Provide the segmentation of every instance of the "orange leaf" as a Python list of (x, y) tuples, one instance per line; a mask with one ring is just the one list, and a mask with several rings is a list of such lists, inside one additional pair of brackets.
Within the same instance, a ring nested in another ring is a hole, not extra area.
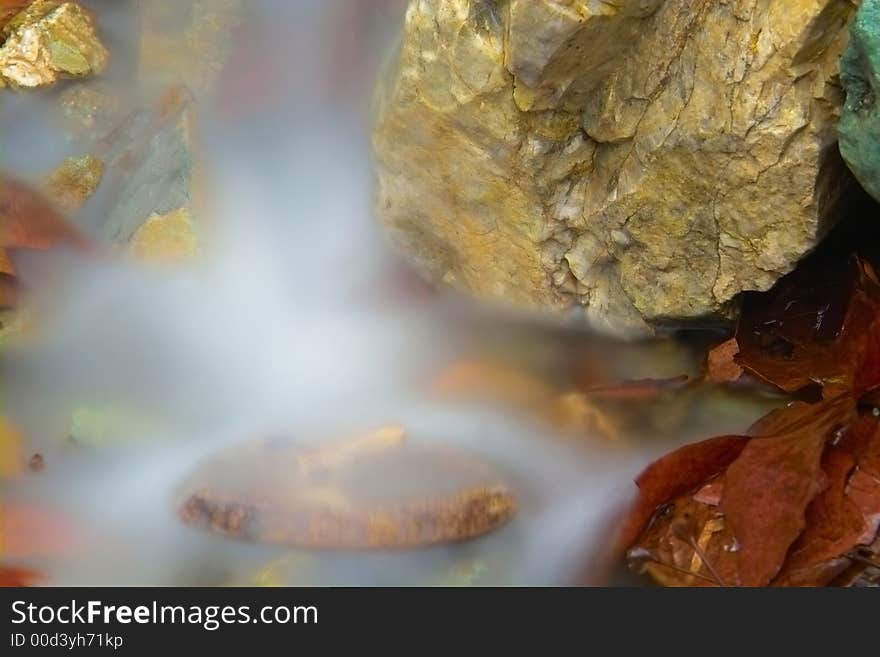
[(651, 379), (629, 380), (608, 384), (603, 384), (586, 387), (582, 391), (592, 399), (606, 401), (644, 401), (657, 398), (665, 392), (672, 390), (678, 390), (686, 386), (689, 382), (689, 378), (686, 374), (665, 379)]
[[(782, 567), (787, 551), (804, 529), (806, 523), (805, 514), (807, 506), (828, 484), (821, 467), (821, 458), (829, 437), (841, 426), (847, 426), (855, 417), (855, 401), (844, 397), (810, 406), (808, 413), (801, 406), (788, 409), (793, 418), (787, 426), (777, 414), (776, 424), (789, 427), (787, 433), (754, 438), (748, 443), (739, 456), (727, 469), (721, 507), (740, 546), (737, 554), (740, 583), (749, 587), (768, 584)], [(811, 423), (804, 425), (805, 418), (811, 418)]]
[(0, 507), (0, 553), (5, 558), (29, 558), (37, 556), (45, 556), (68, 552), (81, 542), (72, 525), (66, 518), (46, 507), (31, 504), (15, 503), (3, 503)]
[(751, 295), (746, 299), (736, 333), (736, 340), (740, 350), (734, 361), (754, 375), (788, 392), (794, 392), (813, 384), (823, 387), (823, 395), (828, 398), (844, 391), (858, 394), (880, 384), (880, 284), (870, 264), (854, 257), (846, 268), (800, 268), (779, 281), (770, 292)]
[[(780, 580), (790, 580), (801, 584), (826, 585), (834, 573), (832, 569), (816, 567), (834, 561), (857, 544), (865, 529), (865, 523), (859, 507), (846, 495), (847, 483), (855, 466), (855, 459), (842, 449), (831, 449), (826, 452), (822, 460), (822, 468), (828, 480), (828, 486), (808, 506), (805, 513), (806, 527), (792, 547), (783, 571), (780, 575)], [(815, 580), (816, 573), (822, 573), (828, 580)]]
[(739, 456), (749, 439), (742, 436), (720, 436), (694, 444), (686, 445), (664, 456), (650, 464), (636, 479), (638, 496), (633, 506), (623, 522), (619, 538), (621, 547), (625, 548), (633, 543), (659, 506), (695, 488), (722, 471)]
[(79, 247), (86, 247), (88, 243), (85, 237), (76, 229), (38, 193), (26, 185), (3, 175), (0, 179), (0, 246), (9, 249), (48, 249), (60, 243), (65, 243)]
[(735, 337), (730, 339), (713, 348), (709, 353), (707, 359), (707, 365), (706, 380), (712, 383), (724, 383), (736, 381), (743, 375), (743, 368), (735, 362), (734, 358), (739, 352), (739, 347)]
[(0, 565), (0, 588), (5, 587), (23, 587), (32, 586), (37, 582), (44, 579), (44, 576), (36, 571), (23, 568), (6, 566)]

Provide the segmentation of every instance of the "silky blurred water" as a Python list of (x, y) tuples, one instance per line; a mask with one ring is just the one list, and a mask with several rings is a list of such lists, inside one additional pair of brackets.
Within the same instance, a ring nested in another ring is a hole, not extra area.
[[(43, 570), (51, 584), (567, 584), (585, 580), (584, 566), (607, 539), (608, 521), (632, 492), (632, 476), (656, 454), (711, 427), (718, 433), (743, 429), (768, 402), (710, 395), (692, 421), (665, 438), (610, 444), (590, 435), (574, 441), (527, 414), (486, 401), (438, 399), (425, 383), (448, 363), (482, 348), (520, 363), (526, 356), (558, 368), (592, 338), (563, 329), (535, 326), (527, 319), (492, 315), (445, 295), (422, 292), (386, 244), (372, 212), (369, 136), (371, 88), (403, 18), (401, 1), (245, 1), (213, 87), (196, 92), (202, 244), (198, 258), (180, 269), (155, 268), (116, 254), (89, 258), (61, 251), (23, 257), (19, 264), (35, 290), (29, 306), (36, 334), (6, 343), (1, 357), (3, 411), (25, 430), (28, 453), (41, 452), (47, 469), (2, 483), (4, 504), (38, 504), (69, 520), (77, 540), (40, 556), (14, 555), (14, 562)], [(422, 550), (370, 553), (321, 552), (242, 543), (186, 527), (178, 520), (176, 495), (199, 460), (224, 446), (267, 432), (282, 432), (293, 440), (317, 435), (346, 435), (392, 422), (405, 425), (410, 442), (464, 447), (506, 473), (522, 506), (515, 521), (480, 540)], [(2, 169), (34, 182), (67, 155), (80, 153), (95, 135), (71, 139), (53, 110), (63, 87), (45, 92), (2, 92)], [(91, 0), (114, 63), (107, 77), (126, 108), (149, 102), (168, 80), (169, 71), (145, 72), (138, 67), (136, 2)], [(608, 350), (602, 367), (625, 377), (663, 377), (698, 371), (698, 349), (657, 342)], [(87, 230), (102, 224), (99, 206), (91, 203), (74, 219)], [(181, 16), (211, 9), (209, 1), (174, 2)], [(91, 425), (92, 440), (68, 440), (82, 424)], [(107, 408), (119, 417), (107, 422)]]

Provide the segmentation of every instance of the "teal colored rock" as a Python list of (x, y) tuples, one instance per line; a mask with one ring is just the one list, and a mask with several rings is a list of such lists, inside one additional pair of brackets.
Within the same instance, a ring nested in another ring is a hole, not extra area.
[(880, 0), (863, 0), (851, 26), (849, 46), (841, 60), (841, 81), (846, 92), (846, 99), (839, 126), (839, 147), (843, 158), (864, 188), (876, 199), (880, 200), (880, 104), (877, 99), (880, 92)]

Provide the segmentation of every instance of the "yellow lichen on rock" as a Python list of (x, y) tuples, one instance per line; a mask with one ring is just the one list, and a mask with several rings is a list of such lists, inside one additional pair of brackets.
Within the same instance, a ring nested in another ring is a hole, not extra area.
[(61, 208), (67, 212), (74, 212), (80, 209), (96, 190), (102, 179), (104, 166), (101, 160), (91, 155), (84, 155), (79, 157), (67, 157), (49, 176), (46, 182), (46, 188), (47, 196)]
[(109, 54), (99, 39), (90, 15), (76, 3), (51, 0), (37, 0), (10, 20), (3, 30), (5, 40), (0, 48), (0, 78), (14, 87), (33, 88), (49, 85), (64, 77), (79, 77), (94, 73), (101, 73), (107, 65)]
[(192, 219), (189, 210), (183, 207), (163, 215), (153, 213), (136, 232), (127, 247), (135, 256), (151, 262), (168, 263), (177, 263), (189, 259), (196, 253), (197, 245)]
[(377, 210), (398, 243), (430, 276), (485, 297), (497, 297), (530, 307), (559, 309), (582, 308), (590, 324), (615, 332), (644, 332), (664, 320), (685, 320), (726, 312), (730, 301), (742, 290), (766, 290), (814, 245), (831, 222), (838, 197), (848, 184), (835, 154), (836, 124), (842, 98), (835, 74), (854, 6), (845, 0), (793, 0), (785, 2), (686, 0), (625, 0), (615, 3), (536, 0), (423, 0), (409, 4), (399, 58), (380, 92), (375, 140), (379, 187)]

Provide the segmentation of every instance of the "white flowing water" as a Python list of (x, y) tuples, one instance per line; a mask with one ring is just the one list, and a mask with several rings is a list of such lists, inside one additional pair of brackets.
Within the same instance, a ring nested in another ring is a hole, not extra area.
[[(453, 299), (401, 291), (401, 269), (372, 215), (368, 96), (382, 56), (401, 21), (401, 2), (287, 1), (251, 2), (214, 92), (198, 95), (199, 164), (205, 174), (201, 253), (190, 265), (174, 269), (148, 266), (119, 255), (87, 258), (63, 251), (23, 258), (19, 264), (36, 292), (30, 302), (37, 334), (4, 347), (1, 358), (3, 411), (25, 429), (28, 452), (43, 453), (47, 469), (3, 484), (3, 504), (39, 504), (69, 518), (79, 541), (68, 549), (13, 560), (47, 572), (51, 584), (216, 584), (272, 582), (290, 584), (564, 584), (582, 581), (588, 558), (607, 540), (607, 520), (632, 491), (632, 475), (668, 444), (624, 449), (593, 439), (576, 444), (526, 416), (487, 403), (442, 401), (428, 393), (427, 379), (470, 345), (472, 308)], [(274, 430), (298, 437), (351, 434), (394, 422), (405, 426), (412, 441), (465, 447), (508, 474), (521, 505), (515, 521), (479, 540), (419, 551), (330, 553), (242, 543), (182, 525), (175, 496), (195, 463), (224, 446)], [(3, 170), (31, 180), (77, 149), (49, 119), (52, 92), (4, 93), (2, 125)], [(132, 103), (151, 92), (150, 80), (132, 74), (133, 2), (93, 0), (101, 29), (116, 60), (109, 76), (125, 88)], [(123, 409), (128, 420), (112, 425), (98, 441), (73, 445), (66, 439), (84, 408)], [(511, 318), (482, 316), (482, 331), (505, 337)], [(719, 422), (718, 432), (744, 427), (753, 409)], [(647, 377), (679, 374), (646, 362), (629, 368)], [(90, 204), (77, 219), (84, 226), (101, 225)]]

